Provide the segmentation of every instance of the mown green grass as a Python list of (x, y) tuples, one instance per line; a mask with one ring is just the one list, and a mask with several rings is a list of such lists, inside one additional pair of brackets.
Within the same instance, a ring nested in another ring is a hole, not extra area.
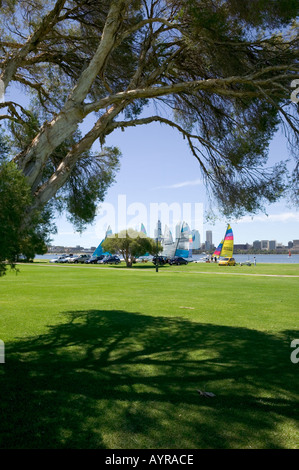
[[(6, 345), (6, 363), (0, 365), (0, 448), (153, 448), (167, 449), (194, 448), (299, 448), (298, 407), (299, 364), (293, 364), (290, 359), (292, 339), (298, 338), (298, 265), (259, 265), (255, 267), (220, 267), (207, 264), (160, 268), (158, 274), (152, 265), (137, 266), (131, 269), (97, 266), (64, 266), (21, 265), (17, 275), (12, 272), (0, 280), (0, 337)], [(239, 272), (249, 274), (283, 274), (291, 277), (253, 276), (235, 275)], [(215, 398), (201, 397), (197, 390), (213, 391)]]
[[(286, 264), (257, 263), (257, 265), (245, 266), (240, 266), (238, 263), (235, 267), (220, 266), (216, 263), (204, 263), (189, 263), (188, 265), (178, 266), (171, 266), (167, 264), (163, 266), (159, 266), (159, 270), (172, 270), (170, 271), (180, 270), (180, 272), (207, 272), (223, 273), (260, 274), (287, 275), (295, 275), (299, 276), (299, 264), (286, 263)], [(49, 263), (49, 260), (44, 259), (35, 260), (35, 264), (43, 265), (58, 266), (68, 268), (71, 266), (75, 268), (100, 269), (98, 268), (105, 269), (109, 268), (118, 269), (127, 269), (125, 263), (122, 262), (118, 265), (88, 265), (82, 264), (78, 265), (60, 264), (53, 264)], [(152, 262), (148, 262), (146, 263), (135, 263), (130, 269), (137, 270), (154, 270), (155, 268)]]

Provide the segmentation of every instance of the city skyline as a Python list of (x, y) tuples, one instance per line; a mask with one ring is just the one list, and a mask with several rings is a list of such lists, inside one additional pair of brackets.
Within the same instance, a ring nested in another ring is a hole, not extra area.
[[(248, 215), (237, 221), (229, 221), (233, 229), (236, 243), (241, 244), (247, 243), (252, 244), (256, 240), (276, 240), (276, 242), (287, 246), (288, 242), (299, 238), (299, 214), (292, 212), (283, 212), (267, 216), (263, 215), (257, 216), (257, 223), (254, 218), (250, 221)], [(52, 236), (52, 244), (63, 245), (67, 242), (72, 245), (83, 244), (86, 246), (91, 246), (98, 243), (105, 233), (106, 226), (101, 226), (100, 221), (96, 219), (95, 223), (90, 225), (82, 234), (75, 232), (72, 225), (63, 217), (57, 217), (58, 234)], [(199, 231), (201, 240), (205, 239), (204, 233), (209, 230), (213, 232), (213, 242), (215, 245), (220, 242), (226, 229), (227, 222), (217, 222), (215, 226), (203, 223), (203, 230), (197, 230), (196, 224), (190, 228)], [(149, 236), (154, 237), (154, 233), (149, 233), (147, 227), (145, 227)], [(128, 228), (132, 226), (128, 223)], [(275, 237), (272, 236), (275, 232)]]
[[(285, 248), (299, 248), (299, 239), (289, 240), (287, 244), (284, 244), (276, 240), (262, 239), (264, 240), (255, 240), (251, 243), (246, 242), (244, 243), (234, 243), (234, 245), (240, 249), (241, 246), (245, 246), (259, 250), (274, 250), (282, 247)], [(190, 235), (192, 235), (193, 241), (193, 249), (206, 249), (208, 250), (219, 245), (213, 242), (213, 231), (211, 230), (206, 231), (206, 236), (202, 238), (202, 237), (198, 230), (189, 228)], [(156, 228), (154, 231), (154, 238), (157, 238), (161, 240), (171, 238), (171, 240), (179, 238), (178, 231), (178, 227), (182, 226), (183, 222), (178, 222), (174, 231), (174, 237), (172, 236), (172, 232), (166, 224), (165, 227), (165, 231), (162, 230), (162, 225), (160, 220), (158, 220)], [(96, 246), (87, 247), (87, 246), (76, 245), (71, 247), (78, 249), (82, 248), (85, 249), (95, 249)], [(146, 230), (142, 222), (141, 226), (140, 232)], [(57, 245), (49, 244), (49, 246), (63, 247), (65, 245)], [(113, 233), (109, 225), (108, 229), (110, 234)], [(107, 230), (104, 239), (108, 232)]]
[[(251, 216), (245, 216), (239, 220), (230, 220), (229, 222), (234, 230), (235, 244), (252, 244), (256, 240), (276, 240), (277, 243), (287, 246), (289, 241), (299, 238), (299, 214), (292, 212), (284, 212), (280, 213), (267, 215), (259, 215), (251, 219)], [(52, 237), (53, 241), (52, 244), (59, 245), (77, 245), (92, 246), (99, 243), (104, 236), (107, 228), (107, 224), (101, 224), (102, 218), (98, 216), (94, 224), (92, 224), (81, 234), (75, 232), (72, 225), (63, 217), (58, 218), (58, 234)], [(225, 232), (228, 222), (224, 221), (217, 221), (214, 226), (203, 222), (200, 229), (195, 222), (190, 225), (191, 230), (199, 230), (201, 242), (206, 240), (205, 233), (212, 230), (213, 243), (216, 245), (221, 241)], [(147, 225), (144, 226), (148, 235), (155, 238), (155, 231), (150, 231)], [(138, 230), (137, 224), (131, 224), (129, 217), (127, 228), (131, 227)], [(162, 232), (164, 232), (165, 224), (162, 218), (161, 222)], [(170, 228), (171, 232), (175, 234), (175, 224)]]

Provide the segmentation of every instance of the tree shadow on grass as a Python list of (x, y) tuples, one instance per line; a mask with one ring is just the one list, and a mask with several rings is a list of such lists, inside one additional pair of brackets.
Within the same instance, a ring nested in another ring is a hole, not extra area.
[[(6, 362), (0, 369), (0, 448), (243, 448), (283, 448), (296, 441), (294, 425), (297, 411), (298, 367), (290, 362), (290, 341), (296, 336), (295, 332), (285, 332), (279, 337), (249, 329), (196, 323), (180, 318), (154, 317), (122, 311), (89, 310), (66, 313), (66, 323), (49, 327), (47, 334), (6, 344)], [(198, 389), (214, 392), (215, 398), (205, 398), (198, 393)], [(288, 441), (283, 433), (294, 435)]]

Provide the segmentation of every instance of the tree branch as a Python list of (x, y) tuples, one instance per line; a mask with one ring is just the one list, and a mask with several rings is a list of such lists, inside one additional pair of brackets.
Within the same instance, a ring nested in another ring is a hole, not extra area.
[(13, 56), (8, 58), (4, 63), (2, 67), (4, 69), (0, 77), (4, 84), (5, 88), (7, 88), (8, 84), (11, 80), (16, 72), (22, 61), (31, 51), (35, 49), (37, 45), (45, 36), (57, 21), (60, 13), (64, 6), (66, 0), (57, 0), (57, 1), (53, 9), (42, 20), (40, 25), (34, 33), (28, 38), (26, 42)]
[[(130, 0), (123, 0), (119, 1), (113, 0), (110, 7), (99, 46), (88, 67), (83, 71), (60, 113), (48, 124), (44, 126), (32, 142), (29, 148), (15, 157), (15, 161), (19, 162), (21, 168), (26, 176), (29, 183), (32, 187), (37, 187), (43, 165), (46, 160), (56, 147), (75, 131), (78, 125), (87, 114), (84, 114), (81, 104), (85, 98), (98, 74), (100, 74), (110, 53), (114, 46), (117, 36), (118, 31), (122, 23), (122, 19)], [(34, 165), (30, 164), (34, 159)]]
[(35, 197), (34, 208), (41, 208), (49, 199), (53, 197), (56, 193), (63, 185), (67, 179), (72, 169), (85, 151), (89, 150), (94, 142), (98, 139), (107, 134), (106, 129), (114, 118), (124, 109), (126, 102), (124, 102), (111, 107), (105, 114), (101, 116), (91, 130), (77, 143), (73, 146), (48, 181), (39, 188), (35, 187), (36, 192)]

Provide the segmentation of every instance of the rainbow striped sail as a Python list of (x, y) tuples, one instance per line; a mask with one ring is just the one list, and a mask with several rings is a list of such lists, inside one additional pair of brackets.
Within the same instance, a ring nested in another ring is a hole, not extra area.
[(233, 237), (233, 233), (232, 229), (230, 225), (228, 225), (227, 228), (225, 235), (223, 244), (220, 256), (223, 257), (232, 257), (233, 255), (233, 244), (234, 242)]
[(218, 257), (216, 258), (220, 257), (224, 241), (225, 240), (222, 240), (214, 252), (212, 256), (213, 257)]

